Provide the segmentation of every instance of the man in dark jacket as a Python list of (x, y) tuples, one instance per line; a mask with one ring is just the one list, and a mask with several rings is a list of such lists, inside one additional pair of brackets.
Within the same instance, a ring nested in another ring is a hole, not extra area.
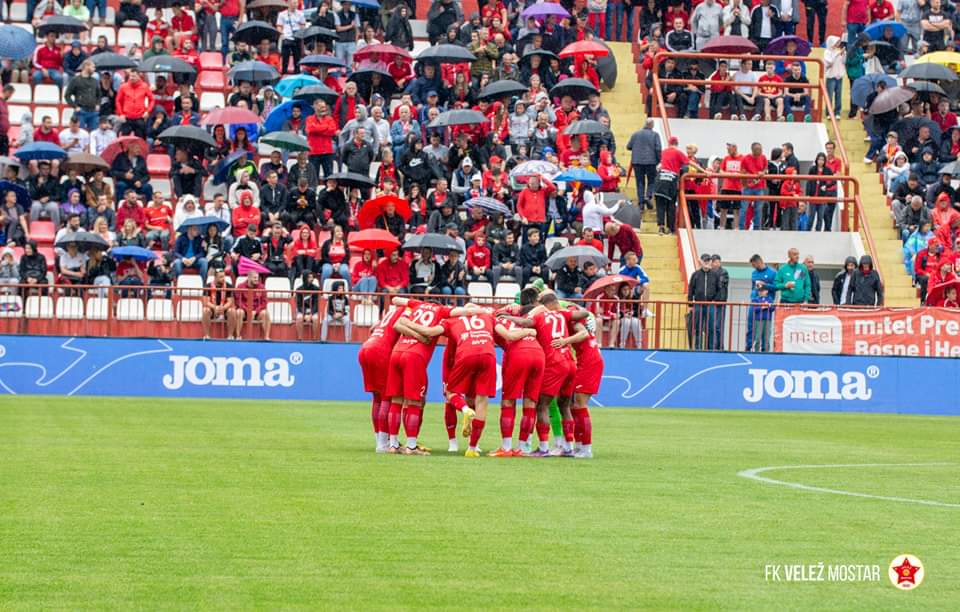
[(653, 129), (654, 123), (652, 119), (647, 119), (643, 128), (632, 134), (626, 146), (627, 150), (631, 151), (631, 162), (637, 183), (638, 201), (642, 203), (646, 202), (648, 209), (652, 207), (651, 201), (653, 196), (654, 183), (656, 178), (656, 167), (660, 160), (662, 148), (659, 134)]
[[(309, 188), (306, 178), (300, 178), (296, 187), (288, 192), (286, 205), (281, 217), (284, 225), (289, 228), (294, 228), (302, 222), (312, 226), (317, 223), (317, 196), (313, 190)], [(321, 205), (321, 209), (325, 206)]]
[(821, 296), (821, 280), (814, 267), (815, 263), (814, 259), (812, 255), (807, 255), (804, 260), (804, 263), (808, 271), (810, 282), (810, 297), (807, 303), (814, 304), (820, 304)]
[(721, 292), (720, 283), (720, 275), (713, 270), (711, 264), (711, 255), (704, 253), (701, 257), (701, 268), (692, 274), (688, 284), (687, 301), (697, 303), (693, 305), (688, 324), (688, 331), (691, 347), (696, 350), (712, 350), (715, 339), (716, 317), (715, 307), (708, 303), (716, 301)]
[(142, 155), (138, 144), (133, 143), (129, 145), (125, 153), (117, 156), (111, 165), (110, 174), (115, 183), (115, 193), (122, 194), (129, 188), (134, 190), (145, 202), (152, 199), (153, 188), (150, 184), (150, 178), (145, 159)]
[(374, 152), (365, 139), (366, 133), (365, 128), (361, 127), (357, 127), (354, 131), (354, 137), (340, 149), (340, 160), (341, 166), (346, 166), (348, 171), (360, 174), (365, 176), (369, 174), (369, 170), (374, 158)]
[(94, 75), (95, 69), (92, 61), (84, 61), (81, 66), (80, 73), (71, 78), (64, 95), (65, 102), (74, 109), (74, 116), (79, 118), (81, 128), (90, 131), (97, 129), (99, 117), (98, 107), (100, 102), (98, 80)]
[(279, 181), (279, 176), (276, 171), (271, 170), (267, 173), (265, 182), (260, 188), (259, 193), (261, 216), (261, 223), (264, 228), (275, 221), (280, 219), (287, 202), (288, 194), (287, 190)]
[(515, 237), (512, 232), (508, 232), (505, 236), (504, 240), (494, 245), (492, 252), (492, 258), (494, 266), (494, 285), (500, 282), (501, 278), (507, 277), (513, 280), (519, 280), (521, 271), (517, 266), (519, 259), (519, 250), (515, 242)]
[[(718, 253), (711, 256), (711, 269), (718, 277), (718, 291), (715, 300), (717, 302), (727, 302), (728, 298), (729, 284), (729, 274), (722, 266), (721, 257)], [(716, 321), (714, 329), (715, 336), (712, 346), (713, 350), (723, 350), (723, 342), (724, 324), (727, 306), (716, 306)]]
[(522, 285), (526, 285), (534, 277), (539, 277), (545, 282), (549, 282), (550, 278), (549, 270), (544, 264), (547, 258), (547, 254), (544, 246), (540, 241), (540, 232), (536, 229), (530, 229), (528, 233), (528, 238), (521, 248), (519, 258), (519, 265), (522, 269)]
[(867, 255), (863, 255), (860, 260), (859, 270), (853, 274), (854, 280), (852, 304), (862, 306), (883, 306), (884, 297), (883, 292), (883, 285), (879, 275), (874, 268), (871, 256)]
[(427, 233), (443, 233), (447, 225), (451, 223), (459, 225), (459, 218), (454, 209), (453, 202), (447, 198), (442, 204), (439, 210), (434, 210), (428, 218), (427, 225)]
[(175, 153), (175, 160), (171, 166), (170, 175), (174, 189), (174, 193), (178, 199), (188, 193), (199, 198), (202, 194), (202, 182), (207, 173), (199, 159), (189, 153), (186, 149), (178, 148)]
[(175, 243), (174, 252), (176, 259), (173, 264), (173, 273), (176, 278), (187, 268), (195, 269), (199, 274), (202, 281), (206, 283), (207, 267), (207, 262), (203, 248), (203, 240), (198, 226), (190, 226), (186, 233), (180, 234)]
[(843, 305), (852, 304), (854, 277), (857, 265), (857, 260), (851, 256), (845, 259), (844, 269), (835, 276), (831, 290), (832, 300), (835, 305)]
[(554, 285), (558, 297), (565, 299), (575, 299), (581, 297), (584, 287), (583, 278), (577, 265), (577, 257), (568, 257), (563, 267), (556, 271)]

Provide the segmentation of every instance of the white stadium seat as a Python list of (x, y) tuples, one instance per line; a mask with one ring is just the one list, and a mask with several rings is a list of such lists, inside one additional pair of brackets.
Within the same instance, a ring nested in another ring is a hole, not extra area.
[(148, 321), (153, 321), (166, 322), (174, 320), (173, 302), (170, 299), (160, 298), (149, 299), (147, 303), (146, 317)]
[(267, 311), (271, 318), (272, 323), (277, 324), (289, 324), (293, 322), (292, 311), (290, 303), (286, 301), (281, 302), (267, 302)]
[(69, 126), (70, 120), (74, 113), (74, 108), (67, 106), (65, 106), (62, 111), (61, 120), (61, 126)]
[(108, 320), (108, 299), (103, 297), (90, 297), (86, 303), (86, 318), (89, 320)]
[(23, 116), (28, 115), (33, 116), (30, 106), (15, 105), (11, 104), (8, 108), (11, 125), (21, 125)]
[(53, 318), (54, 310), (54, 304), (51, 296), (29, 296), (26, 301), (25, 310), (25, 314), (27, 318), (40, 319), (48, 319)]
[(60, 296), (56, 302), (56, 319), (73, 320), (83, 319), (84, 315), (84, 305), (81, 297), (73, 296)]
[(90, 40), (95, 44), (101, 35), (107, 37), (107, 43), (112, 47), (116, 45), (116, 32), (113, 27), (105, 26), (97, 26), (92, 28)]
[(519, 284), (511, 282), (501, 282), (496, 285), (495, 298), (508, 298), (513, 299), (518, 291), (519, 292), (521, 288)]
[(27, 8), (26, 3), (13, 3), (10, 7), (9, 17), (11, 22), (17, 22), (22, 23), (28, 21), (27, 14)]
[(325, 293), (330, 293), (334, 291), (334, 284), (342, 282), (346, 279), (336, 278), (329, 278), (324, 281), (321, 289)]
[(0, 295), (0, 318), (21, 318), (23, 315), (23, 302), (21, 296), (11, 295)]
[(493, 288), (490, 283), (484, 282), (470, 282), (467, 287), (467, 293), (476, 303), (482, 303), (490, 300), (485, 298), (493, 298)]
[(370, 327), (376, 324), (379, 320), (379, 309), (377, 305), (373, 304), (357, 304), (354, 311), (354, 317), (353, 321), (355, 325), (362, 327)]
[(154, 191), (162, 194), (166, 197), (170, 197), (173, 193), (171, 182), (169, 179), (150, 178), (150, 183), (154, 190)]
[(34, 87), (33, 96), (33, 103), (39, 105), (58, 105), (61, 101), (61, 90), (56, 85), (48, 84), (39, 84)]
[(181, 290), (176, 294), (182, 297), (201, 297), (203, 288), (201, 276), (197, 275), (190, 275), (182, 274), (177, 278), (176, 287)]
[(36, 106), (34, 112), (33, 118), (34, 122), (34, 127), (39, 127), (44, 117), (49, 116), (51, 119), (54, 127), (58, 127), (60, 123), (60, 112), (58, 107), (40, 106)]
[(201, 320), (202, 310), (202, 303), (200, 300), (190, 299), (180, 300), (177, 309), (177, 319), (181, 322), (197, 322)]
[(118, 30), (117, 39), (117, 44), (127, 50), (131, 45), (135, 44), (142, 47), (144, 38), (143, 34), (139, 28), (131, 27), (122, 27)]
[(546, 251), (548, 255), (551, 253), (555, 245), (559, 244), (562, 247), (566, 247), (568, 242), (566, 238), (558, 237), (550, 237), (546, 239), (544, 245)]
[(14, 88), (14, 92), (9, 101), (8, 102), (12, 104), (30, 104), (33, 100), (33, 90), (30, 84), (22, 83), (10, 83)]
[(216, 108), (226, 107), (226, 101), (222, 92), (202, 92), (199, 100), (200, 112), (208, 112)]
[(280, 300), (289, 298), (291, 290), (289, 280), (285, 277), (278, 277), (273, 276), (266, 278), (264, 285), (267, 295), (267, 299), (273, 299)]
[(126, 321), (142, 321), (144, 318), (144, 305), (142, 300), (138, 298), (122, 298), (117, 300), (116, 311), (116, 316), (117, 320)]

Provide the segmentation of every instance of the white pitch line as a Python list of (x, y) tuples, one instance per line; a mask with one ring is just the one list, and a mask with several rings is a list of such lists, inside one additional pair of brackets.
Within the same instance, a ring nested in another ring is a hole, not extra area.
[(762, 473), (776, 470), (803, 469), (858, 468), (893, 467), (915, 467), (946, 466), (957, 465), (953, 463), (898, 463), (894, 464), (839, 464), (771, 466), (738, 471), (738, 476), (770, 484), (784, 486), (799, 490), (881, 500), (950, 508), (960, 508), (960, 504), (890, 496), (875, 495), (835, 489), (826, 488), (779, 480), (758, 475)]

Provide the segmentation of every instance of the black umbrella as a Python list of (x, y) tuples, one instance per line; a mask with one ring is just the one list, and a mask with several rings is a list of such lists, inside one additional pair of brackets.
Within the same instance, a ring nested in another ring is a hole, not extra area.
[(921, 127), (925, 126), (929, 128), (932, 138), (938, 143), (940, 143), (942, 134), (939, 125), (930, 119), (923, 117), (907, 117), (894, 123), (891, 130), (897, 133), (899, 142), (904, 147), (910, 142), (916, 138)]
[(906, 68), (899, 76), (903, 78), (908, 78), (926, 80), (939, 80), (954, 81), (958, 80), (957, 74), (949, 68), (943, 65), (930, 62), (924, 63), (916, 63)]
[(516, 81), (508, 79), (504, 79), (492, 83), (483, 88), (479, 94), (479, 99), (495, 99), (514, 96), (521, 96), (527, 92), (528, 87)]
[(61, 34), (86, 32), (88, 26), (81, 21), (73, 17), (62, 15), (52, 15), (45, 18), (37, 28), (37, 35), (44, 36), (50, 32)]
[(216, 146), (216, 143), (211, 135), (205, 130), (201, 128), (189, 125), (176, 125), (161, 132), (158, 138), (162, 143), (173, 146), (177, 148), (196, 149), (212, 148)]
[(619, 209), (613, 216), (615, 219), (632, 227), (637, 228), (641, 227), (644, 211), (642, 206), (635, 204), (627, 197), (622, 194), (604, 193), (603, 196), (604, 205), (609, 207), (613, 205), (618, 201), (622, 202)]
[(125, 55), (111, 52), (106, 52), (91, 56), (90, 59), (98, 71), (108, 71), (128, 69), (137, 67), (138, 64), (136, 60)]
[(433, 250), (434, 254), (443, 253), (447, 253), (451, 251), (463, 252), (459, 244), (456, 240), (445, 234), (416, 234), (407, 239), (401, 247), (402, 250), (420, 250), (424, 248), (429, 248)]
[(874, 99), (869, 109), (870, 115), (875, 115), (885, 113), (895, 109), (901, 104), (908, 102), (914, 98), (916, 92), (911, 89), (900, 87), (893, 87), (881, 91)]
[(883, 66), (889, 66), (902, 59), (903, 59), (903, 53), (896, 47), (892, 44), (880, 41), (874, 41), (876, 56), (880, 61)]
[(352, 172), (342, 172), (332, 174), (324, 179), (327, 180), (336, 180), (339, 186), (343, 186), (351, 188), (369, 188), (375, 185), (374, 180), (368, 176)]
[(86, 251), (92, 248), (98, 248), (104, 250), (110, 249), (110, 245), (100, 235), (84, 231), (79, 231), (72, 235), (64, 238), (57, 242), (55, 247), (66, 250), (68, 244), (75, 243), (80, 251)]
[(952, 175), (950, 176), (960, 175), (960, 162), (955, 161), (945, 164), (939, 171), (939, 175)]
[(335, 31), (319, 26), (312, 26), (296, 33), (295, 32), (295, 37), (303, 40), (306, 42), (317, 39), (321, 39), (331, 43), (339, 40), (339, 36)]
[(246, 10), (261, 9), (270, 9), (285, 10), (288, 3), (283, 0), (256, 0), (246, 5)]
[(253, 60), (239, 63), (229, 70), (228, 75), (229, 80), (233, 83), (238, 83), (244, 81), (250, 82), (256, 84), (268, 84), (276, 82), (280, 77), (279, 72), (272, 66), (260, 61)]
[(303, 100), (312, 105), (316, 99), (322, 99), (331, 104), (335, 102), (338, 96), (336, 92), (327, 86), (322, 84), (312, 85), (300, 88), (293, 96), (293, 100)]
[(275, 42), (279, 39), (280, 33), (275, 27), (266, 22), (258, 20), (251, 20), (243, 24), (237, 28), (233, 36), (234, 41), (242, 41), (254, 46), (258, 45), (262, 40), (266, 39)]
[(564, 129), (564, 134), (571, 135), (578, 135), (582, 134), (591, 135), (601, 135), (609, 132), (610, 128), (595, 120), (579, 120), (573, 122)]
[(170, 8), (178, 4), (183, 5), (183, 0), (144, 0), (142, 5), (146, 8)]
[(317, 66), (325, 66), (339, 68), (344, 67), (345, 63), (341, 59), (334, 56), (322, 54), (313, 54), (315, 55), (310, 55), (300, 60), (299, 65), (304, 66), (316, 67)]
[(427, 128), (437, 128), (462, 125), (472, 125), (481, 124), (487, 121), (486, 117), (482, 112), (466, 109), (458, 109), (444, 112), (439, 115), (432, 121), (428, 124)]
[(606, 55), (597, 58), (596, 70), (602, 82), (608, 89), (612, 89), (615, 85), (618, 73), (616, 59), (615, 55), (605, 41), (601, 40), (595, 40), (606, 47), (610, 52)]
[(936, 93), (943, 96), (947, 95), (943, 88), (931, 81), (912, 81), (906, 86), (918, 93)]
[(584, 79), (578, 78), (569, 78), (560, 82), (550, 90), (550, 95), (553, 97), (571, 96), (575, 101), (582, 101), (588, 99), (590, 95), (599, 93), (598, 89), (590, 82)]
[(167, 55), (158, 55), (150, 58), (142, 62), (139, 67), (140, 72), (155, 73), (196, 74), (196, 69), (184, 60)]
[(457, 45), (447, 44), (438, 44), (425, 49), (416, 56), (417, 61), (431, 61), (439, 63), (463, 63), (472, 62), (477, 59), (475, 55), (465, 48)]
[[(376, 86), (375, 91), (381, 93), (385, 99), (389, 99), (399, 89), (397, 84), (389, 73), (376, 67), (368, 66), (361, 70), (355, 70), (349, 78), (357, 84), (359, 89), (369, 94), (371, 89), (373, 89), (372, 79), (374, 75), (380, 75), (380, 81)], [(364, 95), (364, 99), (369, 99), (370, 95)]]
[(520, 61), (529, 61), (530, 58), (536, 55), (541, 57), (542, 64), (548, 64), (550, 59), (559, 59), (559, 57), (553, 52), (543, 48), (535, 49), (529, 48), (524, 51)]

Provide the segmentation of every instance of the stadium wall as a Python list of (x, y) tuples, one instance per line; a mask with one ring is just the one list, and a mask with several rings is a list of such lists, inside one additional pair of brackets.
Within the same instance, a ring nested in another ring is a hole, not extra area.
[[(0, 338), (0, 390), (9, 394), (46, 395), (133, 396), (176, 398), (231, 398), (277, 400), (367, 401), (356, 357), (358, 344), (322, 344), (5, 336)], [(945, 393), (932, 397), (917, 392), (918, 381), (936, 380), (941, 388), (957, 388), (960, 371), (957, 360), (932, 358), (838, 356), (755, 353), (716, 353), (672, 351), (604, 350), (605, 376), (595, 405), (644, 408), (655, 407), (718, 409), (746, 409), (960, 415), (960, 395)], [(431, 364), (429, 401), (440, 401), (440, 350)]]

